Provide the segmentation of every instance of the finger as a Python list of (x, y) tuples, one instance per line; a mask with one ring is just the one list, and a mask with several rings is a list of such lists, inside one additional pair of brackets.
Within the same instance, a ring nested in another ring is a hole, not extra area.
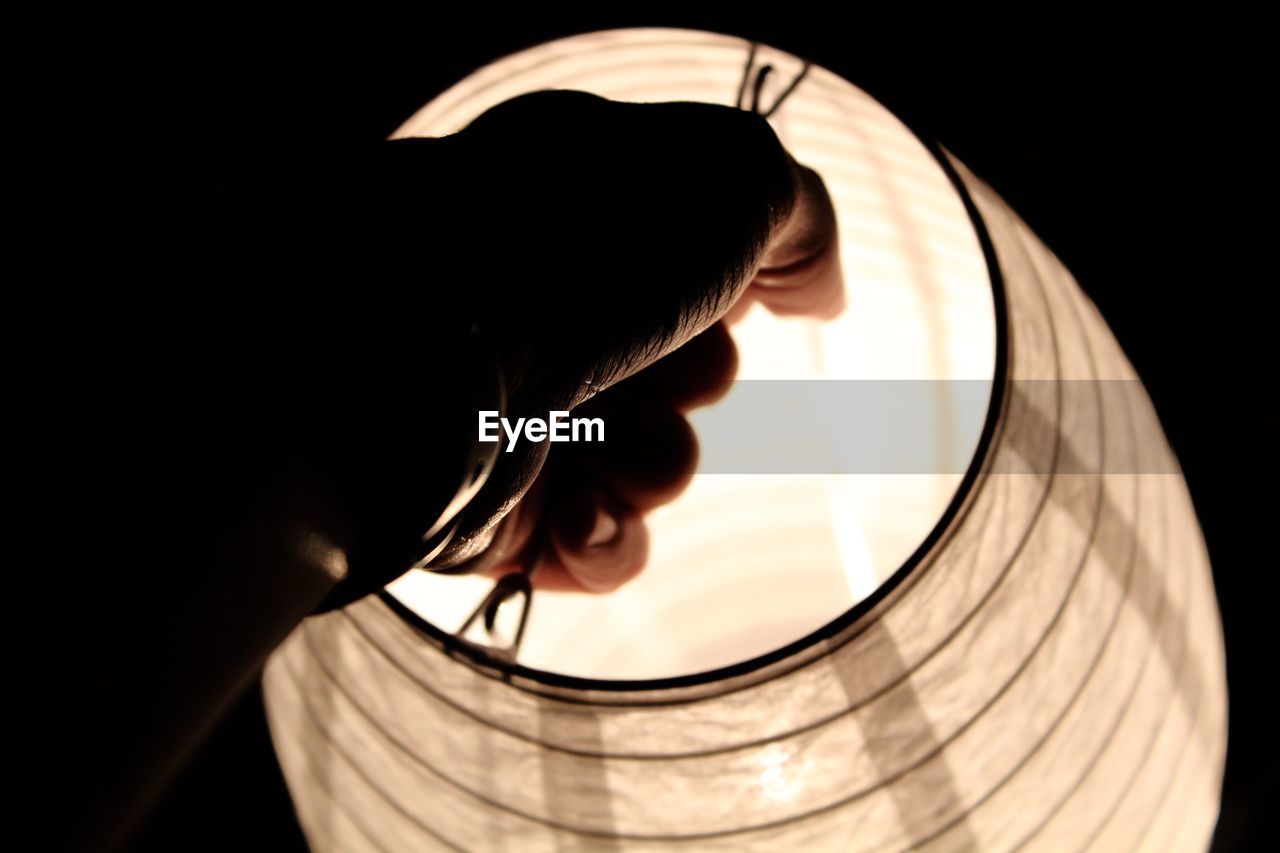
[(726, 393), (737, 369), (738, 361), (737, 349), (724, 323), (717, 323), (674, 352), (656, 362), (618, 386), (615, 390), (629, 395), (667, 404), (681, 411), (712, 404)]
[(567, 569), (559, 561), (554, 553), (554, 549), (548, 549), (552, 552), (547, 555), (532, 578), (533, 585), (538, 591), (555, 592), (588, 593), (592, 592)]
[(455, 551), (460, 557), (450, 559), (447, 551), (444, 559), (433, 561), (432, 568), (445, 569), (451, 574), (486, 574), (497, 576), (523, 567), (540, 518), (545, 511), (550, 490), (548, 477), (545, 472), (536, 479), (522, 498), (494, 524), (470, 537), (471, 541), (459, 543)]
[[(531, 578), (534, 587), (541, 591), (569, 592), (584, 593), (591, 591), (571, 574), (561, 561), (554, 546), (548, 541), (541, 543), (541, 553), (536, 557), (537, 567)], [(523, 560), (519, 562), (512, 562), (488, 569), (484, 574), (496, 580), (507, 574), (527, 570)]]
[[(648, 533), (640, 514), (590, 485), (580, 483), (561, 492), (553, 509), (548, 531), (549, 541), (555, 553), (556, 564), (587, 591), (599, 593), (612, 591), (639, 573), (644, 565), (648, 550)], [(553, 569), (548, 575), (547, 584), (562, 580)]]
[(624, 393), (620, 386), (580, 409), (603, 417), (610, 431), (605, 442), (566, 445), (564, 461), (567, 468), (565, 475), (593, 481), (612, 497), (637, 510), (646, 511), (671, 501), (688, 486), (696, 469), (698, 450), (696, 437), (687, 420), (675, 409)]
[(818, 254), (788, 266), (761, 271), (753, 282), (750, 292), (753, 297), (772, 312), (780, 316), (804, 316), (822, 320), (832, 319), (840, 314), (845, 306), (845, 292), (837, 242), (833, 241)]
[(797, 165), (799, 193), (791, 216), (771, 241), (761, 266), (751, 283), (749, 293), (772, 311), (784, 316), (803, 315), (827, 320), (838, 315), (844, 306), (844, 287), (839, 255), (838, 230), (833, 206), (822, 179), (812, 170)]
[(735, 303), (723, 317), (721, 322), (727, 326), (732, 326), (740, 322), (750, 309), (758, 300), (755, 295), (758, 288), (748, 287)]

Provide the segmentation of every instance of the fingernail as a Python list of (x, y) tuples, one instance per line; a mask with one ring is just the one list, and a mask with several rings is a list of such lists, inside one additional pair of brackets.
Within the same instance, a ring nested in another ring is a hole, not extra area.
[(618, 536), (619, 526), (617, 520), (602, 507), (598, 505), (594, 524), (586, 543), (588, 547), (599, 547), (610, 543)]

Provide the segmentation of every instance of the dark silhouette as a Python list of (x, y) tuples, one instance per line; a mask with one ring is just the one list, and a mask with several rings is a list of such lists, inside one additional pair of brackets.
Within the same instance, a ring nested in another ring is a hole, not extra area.
[(465, 507), (457, 535), (432, 567), (499, 573), (518, 567), (533, 547), (545, 551), (538, 584), (595, 591), (611, 590), (642, 568), (646, 546), (643, 512), (672, 498), (690, 477), (697, 448), (680, 412), (709, 398), (734, 369), (732, 345), (720, 319), (745, 295), (788, 312), (829, 309), (840, 282), (832, 210), (819, 178), (790, 159), (763, 118), (740, 110), (696, 104), (626, 105), (579, 93), (544, 92), (503, 103), (451, 138), (394, 141), (366, 150), (299, 149), (284, 162), (262, 163), (215, 192), (178, 194), (161, 213), (175, 228), (149, 246), (171, 269), (172, 297), (82, 331), (94, 355), (72, 390), (99, 423), (73, 447), (79, 474), (74, 493), (95, 509), (79, 529), (90, 558), (67, 589), (77, 616), (70, 644), (83, 679), (59, 684), (63, 731), (75, 731), (77, 748), (58, 782), (67, 816), (54, 827), (76, 845), (101, 846), (123, 838), (201, 734), (291, 628), (308, 613), (376, 591), (421, 557), (422, 538), (454, 495), (474, 458), (476, 418), (500, 373), (511, 418), (579, 408), (612, 424), (606, 444), (577, 446), (524, 442), (502, 455), (482, 491)]

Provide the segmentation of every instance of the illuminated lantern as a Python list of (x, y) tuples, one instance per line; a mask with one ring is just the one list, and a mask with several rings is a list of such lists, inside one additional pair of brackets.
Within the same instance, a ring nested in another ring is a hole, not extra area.
[[(575, 88), (622, 100), (735, 102), (753, 66), (773, 65), (759, 98), (771, 104), (799, 78), (770, 120), (795, 157), (824, 175), (838, 212), (849, 308), (828, 325), (749, 314), (735, 330), (746, 378), (940, 380), (921, 420), (938, 428), (937, 475), (721, 478), (703, 468), (689, 493), (652, 519), (653, 566), (616, 595), (538, 598), (518, 665), (462, 654), (452, 636), (482, 580), (409, 575), (381, 594), (303, 623), (269, 662), (264, 683), (273, 737), (304, 831), (315, 849), (840, 849), (1203, 849), (1216, 819), (1225, 744), (1224, 657), (1210, 569), (1185, 485), (1144, 394), (1106, 325), (1066, 270), (994, 193), (949, 156), (925, 146), (879, 104), (839, 77), (779, 52), (710, 33), (627, 29), (575, 37), (527, 50), (479, 70), (414, 115), (399, 135), (449, 134), (495, 103), (537, 88)], [(976, 418), (957, 389), (977, 382), (983, 391)]]

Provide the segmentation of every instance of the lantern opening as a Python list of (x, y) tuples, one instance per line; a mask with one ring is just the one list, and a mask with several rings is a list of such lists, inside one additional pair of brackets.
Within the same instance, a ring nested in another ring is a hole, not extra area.
[[(422, 108), (395, 136), (437, 136), (457, 131), (490, 107), (526, 92), (550, 88), (579, 89), (617, 100), (741, 103), (743, 80), (756, 80), (755, 100), (773, 107), (769, 119), (788, 151), (824, 177), (836, 208), (846, 282), (844, 308), (832, 319), (778, 317), (755, 305), (731, 329), (740, 358), (737, 380), (725, 399), (690, 416), (702, 449), (699, 469), (686, 493), (649, 516), (651, 555), (642, 575), (605, 597), (538, 591), (516, 666), (533, 677), (627, 684), (708, 677), (811, 641), (904, 576), (959, 505), (994, 411), (1000, 341), (992, 274), (975, 224), (945, 162), (885, 108), (838, 76), (777, 50), (724, 36), (680, 30), (621, 30), (568, 38), (506, 57), (472, 74)], [(476, 651), (452, 638), (492, 586), (491, 579), (444, 577), (416, 571), (393, 583), (384, 595), (402, 614), (465, 655)], [(852, 455), (849, 419), (837, 416), (767, 440), (759, 437), (762, 410), (784, 409), (792, 420), (822, 419), (840, 382), (896, 382), (894, 394), (913, 397), (910, 413), (854, 412), (859, 424), (883, 423), (859, 432)], [(866, 461), (896, 455), (929, 460), (909, 472), (870, 470)], [(757, 470), (762, 441), (769, 457), (791, 447), (797, 458), (766, 474)], [(919, 435), (910, 443), (905, 437), (907, 418)]]

